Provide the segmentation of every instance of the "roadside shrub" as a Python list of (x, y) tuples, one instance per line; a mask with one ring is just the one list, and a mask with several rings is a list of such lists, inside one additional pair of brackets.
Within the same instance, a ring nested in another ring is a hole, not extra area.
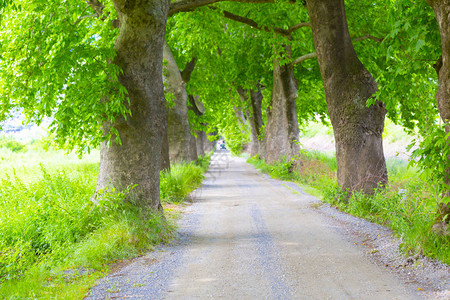
[(320, 189), (327, 188), (335, 182), (336, 178), (336, 169), (337, 169), (335, 157), (331, 158), (325, 155), (318, 152), (312, 152), (302, 151), (298, 156), (294, 158), (294, 168), (298, 175), (297, 181), (303, 184), (307, 184)]
[[(94, 190), (98, 169), (97, 164), (85, 164), (65, 170), (49, 171), (42, 167), (36, 181), (25, 183), (16, 177), (3, 179), (0, 189), (0, 207), (2, 214), (0, 221), (0, 292), (0, 298), (37, 298), (52, 295), (71, 295), (75, 294), (83, 296), (84, 288), (107, 269), (111, 262), (136, 255), (158, 243), (170, 241), (173, 236), (174, 226), (159, 213), (154, 213), (143, 210), (128, 197), (131, 187), (123, 192), (112, 190), (101, 191), (93, 202), (90, 198)], [(77, 275), (69, 280), (67, 274), (77, 274), (80, 268), (88, 271), (85, 276)], [(53, 282), (58, 285), (48, 283)]]
[[(422, 181), (417, 184), (410, 183), (402, 188), (400, 194), (397, 189), (390, 186), (385, 189), (380, 188), (371, 196), (358, 192), (354, 192), (346, 202), (346, 192), (336, 185), (325, 190), (323, 200), (345, 212), (389, 227), (402, 239), (402, 250), (407, 253), (412, 254), (419, 253), (430, 257), (437, 258), (446, 263), (450, 263), (450, 237), (436, 235), (432, 230), (436, 212), (436, 208), (438, 201), (425, 192)], [(395, 178), (393, 181), (396, 184)]]
[(80, 241), (85, 235), (98, 227), (101, 222), (100, 213), (94, 209), (93, 203), (89, 199), (95, 187), (95, 179), (97, 171), (97, 165), (86, 165), (74, 168), (69, 171), (59, 170), (51, 173), (42, 167), (35, 181), (24, 183), (20, 178), (7, 176), (1, 180), (0, 191), (0, 250), (3, 254), (0, 259), (0, 280), (12, 279), (18, 276), (30, 266), (44, 257), (53, 254), (68, 245)]
[(193, 163), (184, 163), (180, 164), (175, 164), (171, 166), (170, 172), (165, 171), (161, 172), (160, 181), (160, 185), (161, 197), (162, 201), (169, 203), (179, 203), (185, 200), (189, 193), (196, 188), (199, 187), (204, 177), (202, 167), (199, 166)]

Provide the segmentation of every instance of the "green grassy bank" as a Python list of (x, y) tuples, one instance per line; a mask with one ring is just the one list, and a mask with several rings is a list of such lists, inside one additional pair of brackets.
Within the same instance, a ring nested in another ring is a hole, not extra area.
[(98, 174), (98, 152), (89, 153), (81, 160), (74, 155), (66, 155), (60, 151), (51, 150), (44, 152), (40, 141), (21, 146), (18, 142), (0, 144), (0, 299), (81, 299), (97, 279), (107, 274), (116, 262), (133, 257), (152, 249), (156, 244), (168, 242), (173, 238), (177, 208), (174, 204), (180, 204), (192, 190), (200, 185), (209, 163), (209, 156), (200, 159), (198, 164), (173, 165), (171, 171), (161, 173), (161, 194), (166, 217), (158, 213), (145, 213), (127, 197), (127, 192), (103, 191), (95, 201), (91, 201)]

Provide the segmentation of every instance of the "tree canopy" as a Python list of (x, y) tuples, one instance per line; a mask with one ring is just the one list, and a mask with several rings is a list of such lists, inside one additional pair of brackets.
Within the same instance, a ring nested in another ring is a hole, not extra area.
[[(236, 152), (252, 139), (248, 122), (256, 113), (261, 114), (263, 122), (259, 139), (263, 140), (270, 110), (276, 106), (271, 98), (277, 83), (274, 76), (277, 67), (292, 67), (296, 92), (295, 107), (297, 127), (319, 118), (328, 123), (331, 102), (329, 93), (325, 95), (327, 85), (319, 66), (308, 9), (305, 1), (240, 0), (236, 1), (204, 0), (180, 0), (172, 3), (163, 15), (159, 14), (158, 5), (150, 6), (155, 17), (148, 23), (163, 32), (166, 24), (165, 37), (180, 71), (194, 58), (196, 63), (186, 87), (186, 92), (204, 105), (204, 114), (189, 112), (189, 120), (192, 130), (217, 131), (225, 138)], [(135, 83), (127, 86), (119, 78), (127, 78), (134, 71), (121, 69), (125, 62), (118, 63), (115, 44), (124, 27), (118, 12), (128, 13), (129, 8), (119, 0), (59, 1), (22, 0), (18, 1), (2, 0), (0, 4), (1, 11), (0, 46), (0, 120), (5, 120), (14, 109), (22, 109), (27, 121), (39, 124), (46, 116), (52, 119), (50, 130), (59, 146), (68, 149), (83, 149), (97, 146), (101, 143), (121, 143), (120, 119), (124, 118), (130, 127), (134, 100), (129, 94)], [(367, 99), (367, 106), (382, 105), (391, 120), (422, 136), (421, 150), (416, 153), (416, 158), (424, 169), (432, 169), (434, 164), (444, 164), (439, 170), (442, 179), (448, 167), (448, 145), (443, 127), (439, 125), (439, 108), (434, 97), (440, 84), (436, 70), (440, 65), (442, 31), (435, 20), (436, 12), (423, 0), (414, 3), (404, 0), (357, 1), (349, 0), (344, 3), (349, 36), (357, 58), (373, 77), (378, 91)], [(261, 111), (256, 112), (250, 96), (252, 91), (260, 91), (263, 97)], [(141, 0), (134, 5), (149, 5), (148, 1)], [(135, 38), (129, 30), (130, 39)], [(160, 99), (153, 99), (156, 104)], [(239, 115), (241, 110), (244, 120)]]

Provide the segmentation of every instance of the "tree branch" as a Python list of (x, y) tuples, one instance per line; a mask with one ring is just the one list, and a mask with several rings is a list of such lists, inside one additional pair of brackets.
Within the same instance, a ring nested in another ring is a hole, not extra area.
[[(253, 20), (246, 17), (243, 17), (224, 10), (222, 12), (225, 18), (227, 18), (250, 26), (256, 29), (263, 31), (268, 31), (268, 29), (262, 28)], [(214, 10), (218, 9), (218, 8), (210, 6), (209, 8)]]
[(317, 53), (316, 52), (312, 52), (312, 53), (307, 54), (299, 57), (295, 59), (292, 63), (294, 65), (300, 64), (301, 63), (309, 59), (315, 58), (317, 57)]
[(291, 33), (294, 31), (303, 27), (311, 27), (310, 23), (306, 22), (302, 22), (302, 23), (297, 24), (293, 26), (287, 30), (290, 34)]
[(90, 5), (97, 15), (98, 17), (102, 15), (103, 14), (103, 10), (105, 7), (100, 1), (96, 0), (87, 0), (88, 4)]
[(184, 70), (180, 72), (181, 74), (182, 80), (186, 83), (188, 83), (190, 80), (191, 75), (195, 67), (197, 59), (196, 57), (193, 57), (190, 62), (187, 63)]
[(109, 16), (109, 12), (105, 15), (103, 15), (103, 9), (106, 7), (98, 0), (87, 0), (87, 2), (91, 7), (99, 18), (103, 21)]
[[(293, 31), (303, 27), (310, 26), (310, 24), (305, 22), (304, 23), (300, 23), (293, 26), (287, 30), (281, 28), (264, 26), (264, 27), (260, 26), (257, 22), (249, 18), (237, 15), (228, 11), (224, 10), (222, 10), (223, 16), (226, 18), (251, 26), (251, 27), (261, 31), (271, 32), (272, 30), (277, 33), (289, 37)], [(214, 10), (218, 10), (219, 8), (213, 6), (209, 6), (210, 9)]]
[(74, 22), (73, 26), (75, 26), (84, 19), (86, 18), (95, 17), (96, 17), (96, 13), (95, 15), (83, 15), (89, 7), (92, 7), (88, 4), (81, 14), (81, 16)]
[(190, 104), (189, 108), (196, 114), (194, 115), (200, 116), (204, 114), (204, 113), (201, 112), (196, 103), (195, 99), (193, 95), (188, 95), (188, 99)]
[[(172, 15), (180, 12), (184, 12), (191, 11), (199, 7), (208, 5), (219, 2), (226, 1), (236, 2), (251, 3), (272, 3), (275, 1), (273, 0), (179, 0), (181, 1), (176, 1), (171, 3), (169, 11), (169, 16), (173, 16)], [(96, 1), (98, 0), (93, 0)]]

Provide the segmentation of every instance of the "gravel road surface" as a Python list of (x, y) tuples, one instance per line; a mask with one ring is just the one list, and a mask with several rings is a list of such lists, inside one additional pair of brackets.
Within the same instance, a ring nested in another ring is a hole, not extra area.
[[(336, 221), (339, 217), (331, 215), (322, 209), (318, 209), (319, 203), (317, 199), (305, 193), (294, 184), (271, 179), (259, 173), (242, 158), (231, 157), (227, 152), (219, 151), (213, 157), (212, 164), (202, 187), (195, 192), (194, 203), (186, 207), (179, 223), (179, 238), (171, 245), (160, 247), (155, 251), (136, 259), (113, 274), (100, 280), (97, 286), (91, 290), (87, 299), (298, 299), (417, 299), (430, 298), (426, 290), (420, 291), (420, 282), (408, 280), (385, 265), (371, 259), (366, 247), (362, 246), (358, 237), (349, 237), (349, 233)], [(443, 276), (448, 275), (448, 269), (443, 269)]]

